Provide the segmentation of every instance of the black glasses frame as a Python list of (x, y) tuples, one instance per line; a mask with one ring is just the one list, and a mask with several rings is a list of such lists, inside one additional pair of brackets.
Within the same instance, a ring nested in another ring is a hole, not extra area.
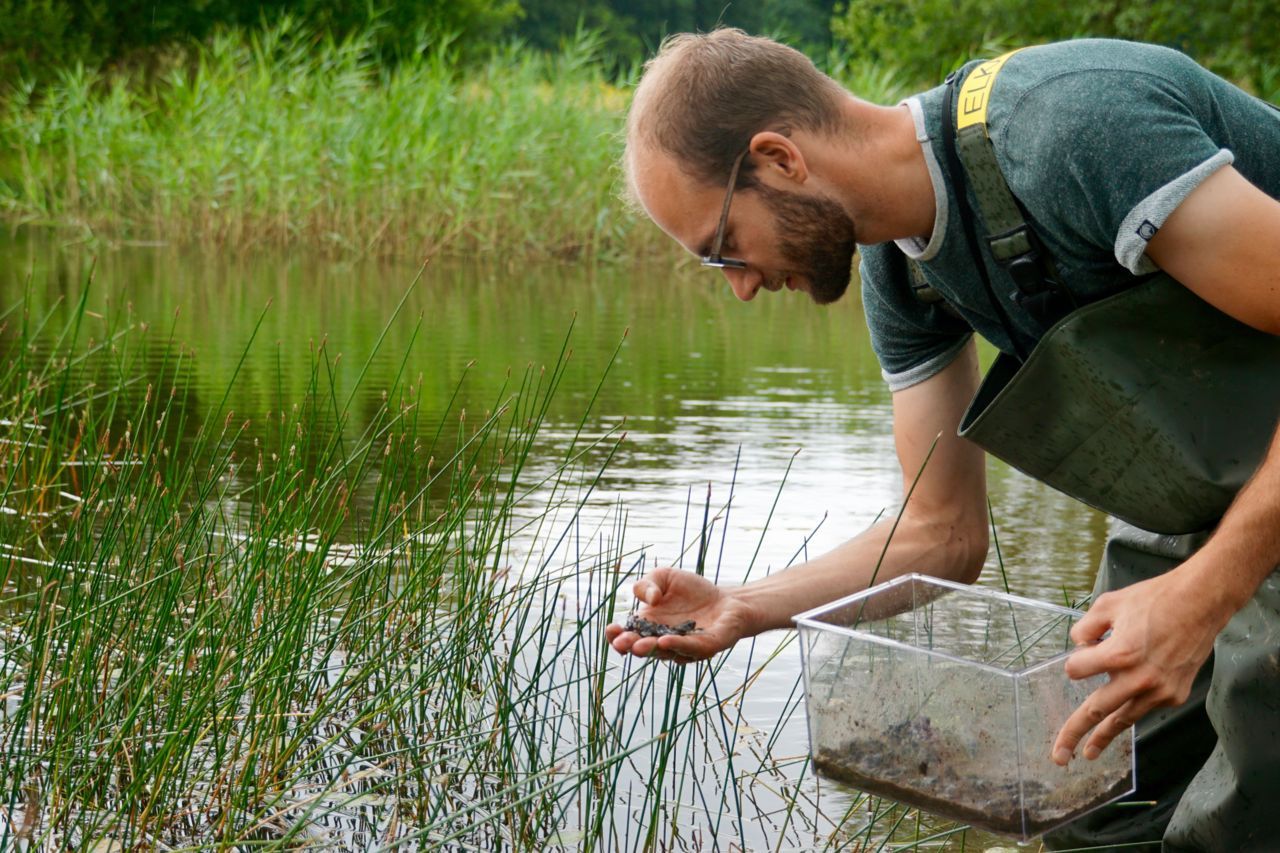
[(721, 251), (726, 227), (727, 219), (741, 164), (749, 152), (748, 148), (739, 154), (732, 165), (718, 226), (711, 246), (710, 253), (701, 257), (701, 266), (706, 267), (724, 269), (744, 269), (748, 266), (745, 261), (735, 258), (722, 256)]

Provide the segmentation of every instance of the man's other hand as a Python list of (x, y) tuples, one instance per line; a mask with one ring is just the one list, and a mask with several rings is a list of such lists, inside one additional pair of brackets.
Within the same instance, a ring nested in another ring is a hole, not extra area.
[(1102, 595), (1071, 630), (1071, 638), (1080, 648), (1067, 659), (1066, 674), (1076, 680), (1106, 672), (1110, 680), (1091, 694), (1067, 719), (1053, 746), (1053, 761), (1066, 766), (1087, 734), (1082, 755), (1094, 760), (1112, 741), (1154, 708), (1182, 704), (1188, 697), (1195, 676), (1212, 651), (1214, 640), (1232, 611), (1218, 606), (1195, 576), (1198, 569), (1189, 562), (1163, 575)]

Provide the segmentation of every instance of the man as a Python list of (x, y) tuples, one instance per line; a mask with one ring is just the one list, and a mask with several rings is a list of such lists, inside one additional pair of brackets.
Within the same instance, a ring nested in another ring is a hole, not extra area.
[[(723, 273), (738, 299), (787, 288), (827, 304), (847, 289), (855, 244), (860, 246), (863, 300), (874, 347), (893, 393), (894, 435), (905, 483), (924, 468), (875, 578), (880, 582), (912, 570), (972, 583), (979, 575), (988, 547), (983, 450), (956, 434), (979, 380), (972, 330), (1008, 354), (1026, 356), (1050, 323), (1011, 295), (1007, 278), (984, 289), (979, 267), (992, 279), (1004, 274), (965, 232), (973, 200), (955, 189), (964, 178), (947, 147), (950, 89), (945, 85), (888, 108), (858, 100), (786, 46), (731, 30), (670, 38), (647, 67), (630, 111), (624, 167), (634, 196), (661, 230)], [(1026, 49), (1006, 60), (993, 90), (986, 122), (1001, 174), (1048, 255), (1070, 305), (1083, 305), (1129, 287), (1159, 269), (1218, 311), (1268, 335), (1280, 335), (1280, 115), (1171, 50), (1121, 42), (1084, 40)], [(1172, 538), (1121, 525), (1108, 549), (1099, 583), (1105, 590), (1071, 634), (1082, 647), (1066, 664), (1072, 679), (1107, 673), (1110, 679), (1071, 716), (1051, 746), (1055, 762), (1090, 759), (1140, 719), (1140, 793), (1157, 807), (1112, 809), (1057, 843), (1106, 846), (1159, 838), (1169, 850), (1280, 850), (1280, 813), (1273, 790), (1280, 775), (1280, 491), (1280, 439), (1266, 438), (1255, 473), (1210, 533)], [(706, 658), (764, 630), (790, 627), (792, 615), (868, 586), (893, 522), (881, 522), (826, 555), (763, 580), (727, 589), (677, 569), (657, 569), (634, 585), (642, 617), (672, 624), (694, 619), (703, 631), (685, 636), (641, 637), (614, 624), (606, 632), (615, 651), (681, 662)], [(1199, 703), (1216, 639), (1219, 646), (1207, 702), (1210, 731)]]

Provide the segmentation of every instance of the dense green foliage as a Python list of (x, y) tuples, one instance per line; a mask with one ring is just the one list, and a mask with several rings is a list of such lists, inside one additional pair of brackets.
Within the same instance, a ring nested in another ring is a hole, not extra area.
[(704, 30), (723, 24), (769, 33), (821, 49), (830, 42), (829, 23), (836, 0), (770, 0), (741, 4), (692, 0), (588, 0), (572, 4), (551, 0), (412, 0), (202, 0), (196, 3), (165, 3), (147, 0), (0, 0), (0, 80), (19, 77), (47, 79), (57, 68), (83, 64), (91, 67), (122, 62), (134, 65), (152, 63), (157, 48), (206, 39), (220, 28), (274, 26), (286, 17), (329, 39), (363, 37), (382, 61), (395, 61), (451, 41), (459, 43), (463, 56), (479, 58), (498, 40), (520, 39), (536, 48), (554, 51), (583, 28), (600, 31), (606, 47), (603, 55), (613, 71), (623, 70), (645, 57), (669, 31)]
[(637, 256), (659, 244), (655, 230), (636, 223), (617, 200), (617, 137), (628, 96), (625, 82), (666, 32), (730, 24), (778, 35), (809, 50), (821, 67), (864, 99), (889, 103), (917, 86), (931, 85), (964, 60), (1017, 45), (1077, 35), (1113, 36), (1169, 43), (1270, 100), (1280, 99), (1280, 0), (1246, 0), (1200, 9), (1162, 0), (1133, 7), (1109, 0), (1054, 5), (1038, 0), (853, 0), (833, 11), (833, 0), (778, 0), (728, 7), (697, 0), (597, 0), (573, 5), (544, 0), (475, 0), (372, 4), (364, 0), (283, 0), (253, 5), (233, 0), (172, 4), (91, 0), (0, 1), (0, 214), (10, 223), (70, 225), (95, 235), (239, 245), (305, 243), (361, 254), (491, 253), (548, 257)]
[(305, 32), (280, 26), (250, 36), (221, 34), (181, 62), (173, 62), (145, 82), (128, 75), (101, 76), (88, 70), (68, 71), (34, 95), (24, 91), (0, 108), (0, 149), (12, 154), (0, 162), (0, 210), (13, 222), (72, 225), (92, 234), (245, 246), (302, 242), (350, 253), (410, 256), (489, 253), (575, 257), (626, 243), (637, 224), (614, 197), (615, 137), (626, 97), (601, 79), (589, 38), (551, 58), (510, 51), (459, 74), (455, 56), (446, 48), (408, 57), (390, 70), (372, 61), (366, 41), (316, 42)]
[(411, 2), (372, 3), (367, 0), (206, 0), (193, 3), (171, 3), (143, 0), (0, 0), (0, 79), (17, 75), (47, 79), (54, 70), (80, 64), (92, 67), (120, 62), (147, 64), (154, 61), (156, 50), (172, 44), (203, 40), (220, 28), (274, 26), (285, 16), (305, 24), (313, 31), (336, 40), (372, 32), (377, 36), (370, 44), (386, 57), (430, 48), (439, 42), (464, 35), (477, 44), (501, 33), (521, 17), (518, 0), (415, 0)]
[(835, 39), (856, 57), (900, 67), (911, 80), (922, 83), (938, 80), (966, 59), (1019, 45), (1085, 36), (1112, 37), (1160, 43), (1179, 49), (1226, 77), (1274, 99), (1280, 92), (1280, 3), (1275, 0), (1243, 0), (1205, 4), (1161, 0), (1145, 3), (1104, 0), (1064, 3), (1041, 0), (850, 0), (831, 23)]
[(758, 0), (748, 3), (726, 3), (721, 0), (596, 0), (570, 4), (554, 0), (520, 0), (525, 13), (514, 31), (534, 47), (554, 50), (581, 25), (599, 31), (604, 39), (606, 54), (616, 64), (634, 63), (653, 52), (665, 34), (688, 31), (706, 31), (721, 25), (740, 27), (751, 32), (772, 35), (817, 54), (825, 52), (830, 43), (830, 22), (837, 0)]
[(375, 59), (387, 64), (455, 42), (455, 56), (481, 61), (494, 45), (514, 39), (537, 50), (556, 51), (583, 29), (597, 32), (603, 48), (599, 58), (611, 74), (625, 73), (654, 50), (664, 34), (727, 25), (778, 37), (809, 51), (822, 64), (840, 65), (841, 58), (891, 64), (915, 84), (934, 81), (967, 58), (1005, 46), (1089, 35), (1153, 41), (1181, 49), (1228, 77), (1267, 95), (1280, 87), (1273, 60), (1280, 45), (1280, 0), (1241, 0), (1203, 5), (1164, 0), (1138, 4), (1113, 0), (1061, 3), (1035, 0), (763, 0), (744, 4), (699, 0), (459, 0), (202, 0), (196, 3), (162, 3), (155, 0), (0, 0), (0, 82), (22, 79), (50, 80), (59, 68), (116, 64), (151, 67), (167, 47), (205, 40), (219, 29), (273, 27), (286, 17), (326, 40), (360, 37)]

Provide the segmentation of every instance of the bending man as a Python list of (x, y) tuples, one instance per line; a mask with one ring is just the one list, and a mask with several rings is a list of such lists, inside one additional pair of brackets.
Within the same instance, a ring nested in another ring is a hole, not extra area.
[[(842, 297), (858, 246), (863, 300), (872, 343), (893, 396), (895, 443), (906, 481), (915, 476), (936, 437), (942, 434), (895, 532), (877, 581), (915, 570), (966, 582), (976, 581), (987, 554), (984, 451), (956, 432), (980, 384), (972, 333), (988, 339), (1019, 367), (1059, 318), (1142, 285), (1158, 270), (1177, 285), (1163, 297), (1181, 306), (1187, 299), (1265, 342), (1280, 334), (1280, 114), (1174, 51), (1133, 43), (1087, 40), (1030, 48), (1007, 58), (992, 89), (976, 85), (991, 66), (967, 65), (954, 81), (887, 108), (856, 99), (789, 47), (731, 30), (670, 38), (647, 67), (629, 114), (625, 167), (634, 196), (661, 230), (723, 274), (737, 297), (750, 301), (761, 291), (799, 290), (821, 305)], [(1274, 808), (1280, 755), (1280, 445), (1273, 437), (1277, 410), (1242, 399), (1243, 413), (1195, 412), (1190, 417), (1251, 419), (1264, 432), (1247, 481), (1224, 513), (1183, 536), (1168, 536), (1184, 494), (1180, 484), (1157, 488), (1149, 530), (1117, 522), (1099, 577), (1099, 597), (1072, 635), (1084, 647), (1068, 661), (1069, 676), (1110, 675), (1068, 721), (1051, 748), (1056, 762), (1095, 758), (1115, 737), (1139, 721), (1139, 796), (1157, 807), (1101, 810), (1054, 842), (1077, 846), (1163, 840), (1168, 850), (1263, 850), (1280, 838), (1280, 809)], [(613, 624), (607, 634), (616, 651), (677, 661), (705, 659), (749, 635), (790, 626), (792, 615), (868, 586), (891, 526), (882, 522), (824, 556), (739, 588), (720, 588), (690, 573), (660, 568), (635, 584), (642, 617), (672, 624), (694, 618), (703, 632), (644, 639)], [(983, 94), (982, 125), (995, 157), (985, 177), (956, 156), (956, 115), (969, 109), (960, 92)], [(1026, 240), (1001, 241), (995, 229), (972, 225), (992, 219), (991, 169), (1014, 200), (1003, 203)], [(1066, 420), (1089, 417), (1090, 401), (1058, 400)], [(1152, 363), (1136, 357), (1116, 366), (1118, 375), (1141, 377)], [(1014, 427), (1005, 442), (1037, 442)], [(1168, 471), (1149, 471), (1158, 483), (1172, 482)]]

